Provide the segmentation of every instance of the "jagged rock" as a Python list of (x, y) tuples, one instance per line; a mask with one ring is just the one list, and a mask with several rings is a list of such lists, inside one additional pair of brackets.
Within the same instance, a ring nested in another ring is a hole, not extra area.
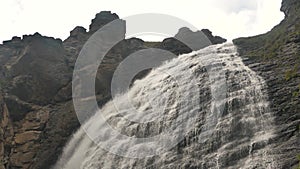
[(191, 50), (198, 50), (206, 47), (212, 44), (218, 44), (226, 42), (226, 39), (224, 39), (220, 37), (215, 37), (211, 34), (213, 33), (207, 29), (202, 29), (204, 30), (194, 32), (188, 28), (184, 27), (185, 28), (181, 28), (175, 36), (175, 38), (179, 40), (193, 49)]
[(298, 0), (283, 0), (282, 3), (282, 5), (280, 9), (283, 13), (284, 11), (285, 16), (288, 17), (292, 16), (293, 15), (297, 15), (297, 10), (299, 10), (300, 1)]
[(211, 31), (207, 29), (202, 29), (201, 31), (206, 35), (213, 45), (214, 44), (218, 44), (225, 43), (227, 40), (219, 36), (213, 36)]
[(92, 33), (96, 32), (98, 29), (110, 22), (116, 19), (119, 19), (118, 15), (114, 13), (111, 13), (111, 11), (101, 11), (100, 13), (96, 14), (95, 18), (92, 21), (91, 25), (89, 27), (89, 32)]
[(3, 41), (4, 46), (5, 45), (12, 46), (16, 46), (17, 44), (21, 42), (21, 38), (19, 37), (14, 36), (12, 39), (13, 40)]
[(181, 28), (175, 36), (175, 38), (172, 38), (174, 37), (164, 39), (162, 43), (161, 44), (160, 48), (170, 51), (177, 55), (185, 53), (188, 53), (194, 50), (198, 50), (208, 46), (212, 44), (218, 44), (226, 42), (226, 39), (220, 38), (222, 37), (214, 36), (213, 37), (212, 32), (207, 29), (202, 29), (204, 30), (194, 32), (188, 28), (184, 27), (185, 28)]
[(66, 65), (65, 51), (63, 47), (61, 42), (52, 38), (44, 37), (38, 34), (34, 34), (33, 36), (27, 36), (23, 38), (25, 44), (19, 55), (16, 56), (6, 63), (5, 66), (10, 75), (11, 79), (11, 83), (9, 88), (9, 92), (24, 101), (42, 105), (50, 102), (57, 93), (57, 91), (67, 84), (70, 81), (72, 72)]
[(70, 37), (74, 37), (79, 36), (86, 33), (86, 29), (84, 27), (78, 26), (74, 28), (70, 33)]

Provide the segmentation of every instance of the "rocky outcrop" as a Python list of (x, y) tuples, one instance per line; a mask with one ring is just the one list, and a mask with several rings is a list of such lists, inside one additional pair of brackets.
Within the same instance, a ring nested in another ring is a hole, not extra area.
[(227, 40), (219, 36), (214, 36), (210, 30), (206, 29), (205, 29), (200, 30), (204, 33), (211, 42), (213, 44), (220, 44), (226, 42)]
[[(72, 72), (66, 65), (65, 51), (61, 40), (41, 36), (39, 33), (29, 36), (24, 36), (22, 40), (16, 39), (18, 40), (13, 39), (9, 42), (4, 42), (4, 48), (7, 48), (13, 55), (6, 60), (6, 62), (1, 62), (3, 67), (3, 71), (9, 81), (9, 85), (6, 89), (7, 92), (23, 101), (33, 103), (39, 105), (44, 105), (55, 100), (53, 99), (58, 91), (70, 81), (70, 76)], [(18, 49), (14, 46), (20, 47)]]
[(218, 36), (213, 36), (211, 31), (207, 29), (203, 29), (200, 31), (196, 31), (194, 32), (188, 28), (184, 27), (180, 29), (174, 37), (172, 37), (164, 39), (161, 43), (157, 43), (154, 47), (162, 49), (167, 50), (177, 55), (185, 53), (188, 53), (194, 50), (198, 50), (208, 45), (209, 44), (220, 44), (226, 42), (227, 40)]
[[(4, 142), (1, 142), (1, 163), (6, 168), (35, 168), (34, 165), (39, 163), (43, 157), (38, 155), (42, 149), (48, 144), (43, 141), (48, 140), (50, 136), (46, 132), (46, 128), (49, 124), (51, 113), (57, 109), (59, 103), (64, 102), (71, 99), (71, 92), (65, 94), (62, 92), (71, 81), (72, 69), (67, 64), (66, 53), (62, 40), (42, 36), (37, 33), (33, 35), (26, 35), (21, 38), (15, 37), (9, 41), (5, 41), (0, 47), (0, 63), (1, 67), (0, 71), (1, 77), (1, 110), (1, 134)], [(67, 140), (67, 136), (61, 143), (58, 140), (55, 144), (54, 149), (60, 144), (62, 144)], [(49, 160), (53, 154), (46, 158)], [(77, 128), (75, 125), (69, 127)], [(60, 117), (65, 120), (67, 118)]]
[(298, 162), (297, 155), (300, 154), (300, 111), (300, 45), (299, 41), (300, 25), (300, 17), (298, 11), (300, 7), (300, 1), (296, 0), (283, 0), (281, 9), (286, 15), (283, 21), (269, 32), (265, 34), (253, 37), (235, 39), (234, 42), (238, 47), (238, 49), (246, 64), (262, 76), (266, 81), (268, 88), (268, 94), (270, 99), (271, 105), (270, 105), (276, 117), (275, 121), (277, 126), (277, 138), (270, 143), (278, 156), (278, 163), (282, 165), (282, 168), (295, 168)]
[(287, 17), (291, 17), (296, 16), (299, 9), (300, 2), (297, 0), (283, 0), (281, 8), (281, 11), (284, 12), (285, 16)]
[[(78, 128), (78, 123), (71, 104), (67, 106), (61, 106), (71, 99), (71, 88), (67, 89), (72, 77), (72, 70), (68, 65), (66, 51), (61, 40), (42, 36), (37, 33), (33, 35), (26, 35), (21, 38), (15, 37), (9, 41), (5, 41), (0, 47), (0, 73), (1, 77), (0, 88), (1, 93), (0, 106), (1, 121), (0, 130), (0, 137), (1, 141), (0, 148), (0, 167), (5, 168), (45, 168), (39, 167), (44, 160), (54, 163), (59, 153), (58, 147), (62, 147), (74, 129)], [(53, 149), (53, 154), (49, 153), (46, 155), (40, 155), (47, 151), (43, 148)], [(55, 118), (57, 122), (61, 120), (61, 123), (53, 124), (49, 122), (54, 119), (52, 114), (56, 114)], [(65, 129), (70, 131), (61, 132), (56, 136), (57, 132)], [(55, 133), (48, 132), (50, 126)], [(75, 120), (69, 120), (70, 117)], [(50, 167), (48, 162), (48, 168)]]
[[(0, 169), (20, 168), (27, 169), (46, 169), (51, 167), (55, 162), (60, 154), (65, 144), (74, 131), (79, 127), (79, 123), (73, 107), (72, 98), (72, 72), (78, 55), (84, 44), (94, 32), (106, 24), (120, 17), (109, 11), (104, 11), (97, 14), (89, 27), (88, 31), (84, 28), (79, 26), (74, 28), (67, 39), (63, 41), (62, 40), (43, 36), (37, 33), (33, 35), (25, 35), (22, 37), (14, 37), (8, 41), (4, 41), (0, 48), (0, 147)], [(100, 106), (104, 104), (111, 98), (110, 93), (110, 82), (115, 69), (122, 60), (133, 52), (143, 49), (150, 48), (158, 48), (168, 50), (177, 55), (183, 53), (187, 53), (192, 50), (174, 38), (168, 38), (161, 42), (144, 42), (142, 39), (132, 38), (121, 41), (109, 51), (99, 68), (96, 80), (96, 89), (97, 101)], [(145, 75), (149, 70), (141, 73)], [(220, 44), (222, 41), (213, 41)]]
[(96, 32), (97, 30), (106, 24), (116, 19), (119, 19), (118, 15), (114, 13), (111, 13), (111, 11), (103, 11), (97, 14), (96, 15), (96, 16), (92, 21), (91, 25), (89, 27), (89, 32), (92, 33)]

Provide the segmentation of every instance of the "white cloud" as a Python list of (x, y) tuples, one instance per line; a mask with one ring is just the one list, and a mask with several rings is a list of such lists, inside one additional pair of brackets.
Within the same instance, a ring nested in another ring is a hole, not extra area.
[(24, 34), (31, 34), (38, 32), (47, 36), (52, 36), (64, 39), (69, 36), (69, 32), (76, 26), (83, 26), (87, 28), (95, 14), (103, 10), (110, 10), (116, 13), (121, 17), (131, 16), (130, 15), (149, 12), (158, 13), (162, 13), (175, 16), (185, 20), (196, 26), (198, 29), (207, 28), (212, 30), (214, 34), (220, 35), (230, 39), (242, 36), (248, 36), (266, 32), (283, 19), (283, 14), (279, 11), (281, 0), (190, 0), (183, 1), (169, 0), (154, 0), (150, 1), (132, 0), (107, 0), (103, 1), (95, 0), (49, 0), (45, 1), (37, 0), (5, 0), (0, 2), (0, 19), (1, 23), (0, 32), (0, 41), (11, 39), (12, 36), (21, 36)]
[(257, 8), (257, 0), (212, 0), (212, 1), (214, 5), (222, 10), (226, 11), (228, 13), (233, 13), (231, 12), (237, 13), (244, 10), (256, 10)]

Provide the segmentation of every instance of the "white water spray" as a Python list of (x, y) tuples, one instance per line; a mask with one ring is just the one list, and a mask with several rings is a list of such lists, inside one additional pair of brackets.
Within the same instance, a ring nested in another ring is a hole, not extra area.
[[(223, 44), (211, 46), (199, 51), (180, 56), (165, 63), (161, 66), (153, 70), (143, 80), (137, 80), (129, 91), (116, 98), (119, 106), (117, 111), (113, 101), (109, 102), (77, 131), (64, 149), (62, 156), (54, 167), (56, 169), (73, 169), (80, 168), (84, 169), (141, 168), (249, 168), (277, 168), (276, 162), (273, 158), (271, 149), (268, 145), (269, 140), (274, 137), (273, 132), (273, 119), (268, 104), (267, 97), (264, 93), (265, 81), (245, 65), (237, 54), (235, 46), (231, 44)], [(169, 147), (165, 143), (161, 143), (161, 151), (156, 151), (155, 156), (129, 158), (140, 152), (147, 151), (151, 148), (157, 147), (155, 140), (146, 140), (140, 143), (131, 140), (131, 138), (146, 138), (164, 134), (172, 130), (170, 143), (182, 137), (174, 147)], [(130, 112), (127, 104), (122, 105), (122, 100), (129, 99), (136, 111)], [(97, 145), (86, 134), (84, 129), (89, 131), (94, 136), (102, 136), (97, 138)], [(124, 137), (108, 132), (112, 131), (103, 123), (107, 123), (117, 132), (123, 133)], [(148, 123), (131, 122), (132, 118), (141, 120)], [(180, 121), (185, 121), (183, 126), (178, 125)], [(174, 125), (179, 128), (170, 130)], [(117, 156), (121, 154), (126, 157)]]

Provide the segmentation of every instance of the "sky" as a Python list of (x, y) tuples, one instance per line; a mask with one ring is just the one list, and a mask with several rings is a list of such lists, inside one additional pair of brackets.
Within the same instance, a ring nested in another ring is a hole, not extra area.
[[(89, 26), (96, 13), (103, 11), (111, 11), (118, 14), (120, 18), (127, 17), (133, 15), (147, 13), (158, 13), (165, 14), (177, 17), (186, 21), (193, 25), (200, 30), (204, 28), (208, 28), (215, 34), (231, 40), (235, 38), (255, 35), (267, 32), (284, 18), (284, 14), (280, 12), (281, 0), (179, 0), (152, 0), (150, 1), (142, 0), (53, 0), (0, 0), (0, 43), (4, 40), (9, 40), (14, 36), (21, 36), (27, 34), (33, 34), (38, 31), (42, 35), (65, 39), (69, 36), (69, 32), (77, 26), (82, 26), (88, 29)], [(144, 36), (144, 40), (149, 40), (146, 38), (152, 38)]]

